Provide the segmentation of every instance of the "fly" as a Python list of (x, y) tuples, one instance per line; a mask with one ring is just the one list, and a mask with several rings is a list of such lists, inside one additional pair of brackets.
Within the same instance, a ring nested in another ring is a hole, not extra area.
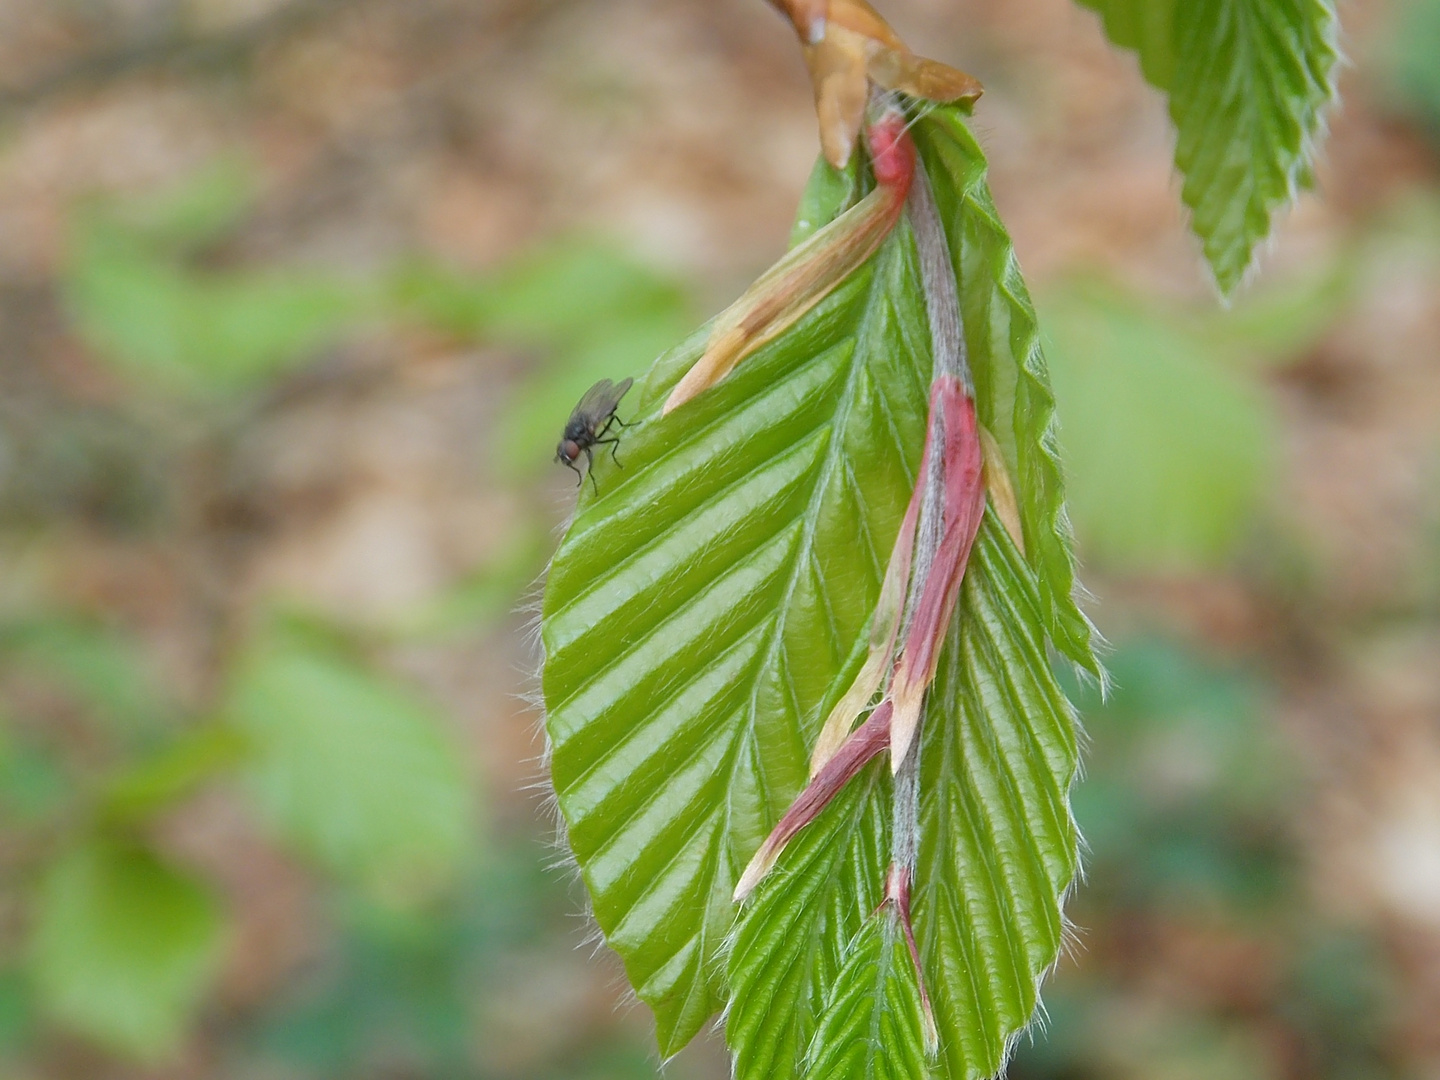
[(631, 387), (633, 379), (627, 378), (617, 384), (605, 379), (598, 382), (587, 391), (575, 407), (566, 423), (554, 460), (565, 465), (577, 474), (577, 484), (583, 484), (583, 476), (576, 464), (582, 453), (586, 456), (592, 482), (598, 496), (598, 487), (593, 476), (593, 447), (609, 445), (616, 465), (620, 464), (615, 456), (619, 439), (618, 434), (612, 434), (612, 426), (618, 424), (622, 427), (630, 426), (616, 417), (616, 410), (621, 400)]

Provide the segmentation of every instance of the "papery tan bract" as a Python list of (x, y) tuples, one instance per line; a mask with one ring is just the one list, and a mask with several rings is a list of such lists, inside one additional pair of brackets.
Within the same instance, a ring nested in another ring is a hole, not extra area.
[(991, 504), (1018, 551), (1023, 555), (1025, 551), (1022, 521), (1017, 495), (1009, 472), (1006, 467), (1000, 445), (991, 432), (981, 423), (979, 430), (984, 462), (984, 477)]
[(804, 48), (805, 61), (812, 80), (816, 113), (823, 155), (834, 168), (841, 169), (849, 162), (862, 126), (869, 89), (866, 59), (863, 46), (858, 47), (854, 35), (844, 31), (832, 33), (827, 29), (823, 38)]
[(749, 287), (743, 295), (716, 318), (705, 351), (674, 388), (661, 411), (666, 415), (724, 378), (744, 358), (785, 331), (854, 272), (873, 254), (894, 228), (903, 211), (915, 165), (915, 148), (905, 129), (905, 115), (897, 109), (885, 109), (868, 130), (877, 185), (864, 199), (786, 254)]
[(870, 83), (917, 98), (943, 103), (974, 101), (984, 91), (979, 81), (959, 70), (912, 53), (878, 13), (863, 0), (771, 0), (790, 19), (800, 37), (813, 84), (823, 153), (828, 163), (839, 169), (848, 164), (861, 129)]
[(771, 0), (772, 4), (788, 17), (800, 35), (803, 42), (810, 43), (818, 39), (824, 32), (828, 0)]

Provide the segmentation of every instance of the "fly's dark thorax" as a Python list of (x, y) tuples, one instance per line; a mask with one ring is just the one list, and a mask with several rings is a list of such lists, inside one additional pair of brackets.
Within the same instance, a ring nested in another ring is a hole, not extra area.
[(595, 438), (595, 426), (590, 418), (582, 415), (572, 415), (565, 426), (562, 436), (562, 444), (567, 441), (573, 442), (582, 447)]

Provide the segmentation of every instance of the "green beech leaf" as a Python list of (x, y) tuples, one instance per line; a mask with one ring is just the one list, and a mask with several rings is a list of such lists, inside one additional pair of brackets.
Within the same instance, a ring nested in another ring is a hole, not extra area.
[[(910, 493), (922, 443), (932, 357), (912, 238), (903, 224), (866, 267), (717, 386), (662, 420), (659, 405), (704, 346), (704, 330), (656, 363), (635, 402), (616, 466), (604, 455), (551, 568), (542, 615), (552, 779), (597, 920), (656, 1019), (661, 1050), (677, 1051), (724, 1002), (737, 1077), (785, 1080), (831, 1052), (816, 1041), (827, 997), (877, 903), (888, 859), (889, 782), (883, 764), (871, 768), (796, 839), (738, 917), (729, 898), (738, 872), (807, 779), (809, 753), (823, 718), (858, 670), (883, 567)], [(991, 1076), (1035, 1007), (1037, 981), (1061, 942), (1060, 899), (1074, 874), (1077, 840), (1066, 800), (1077, 762), (1071, 711), (1049, 675), (1047, 641), (1094, 671), (1089, 625), (1070, 599), (1073, 577), (1053, 435), (1053, 407), (1032, 308), (983, 182), (985, 161), (954, 110), (938, 110), (914, 126), (958, 262), (982, 415), (1001, 440), (1022, 493), (1030, 563), (1020, 557), (993, 516), (987, 516), (961, 603), (961, 633), (931, 697), (921, 814), (941, 839), (922, 847), (915, 898), (929, 984), (946, 979), (940, 1068), (953, 1077)], [(808, 222), (831, 217), (853, 189), (820, 171), (803, 203)]]
[(700, 335), (657, 363), (645, 385), (619, 451), (624, 470), (597, 456), (598, 499), (587, 496), (550, 570), (544, 606), (545, 691), (552, 777), (599, 924), (623, 959), (637, 994), (655, 1010), (660, 1045), (668, 1054), (686, 1043), (724, 1001), (718, 952), (733, 920), (731, 895), (738, 872), (805, 781), (812, 741), (838, 691), (832, 687), (864, 631), (911, 486), (922, 440), (930, 360), (924, 310), (909, 235), (892, 237), (874, 261), (780, 339), (749, 359), (719, 386), (662, 420), (659, 406), (704, 342)]
[(219, 960), (224, 937), (223, 919), (208, 891), (141, 849), (99, 838), (62, 855), (43, 879), (36, 902), (31, 958), (41, 1006), (56, 1019), (120, 1051), (146, 1059), (162, 1058), (176, 1050), (202, 993)]
[(1056, 433), (1055, 406), (1035, 312), (1011, 243), (985, 183), (986, 160), (957, 109), (936, 109), (912, 131), (928, 172), (956, 266), (969, 359), (974, 374), (978, 417), (999, 442), (1018, 493), (1027, 558), (1038, 576), (1044, 623), (1058, 650), (1097, 677), (1101, 671), (1092, 646), (1093, 629), (1073, 599), (1075, 572)]
[(929, 1073), (926, 1062), (922, 1000), (916, 971), (908, 951), (899, 917), (891, 906), (870, 916), (847, 949), (843, 963), (827, 992), (824, 1010), (810, 1048), (804, 1075), (815, 1080), (835, 1080), (842, 1077), (858, 1080), (923, 1080)]
[(1184, 176), (1182, 195), (1221, 292), (1228, 295), (1242, 280), (1258, 243), (1270, 235), (1273, 214), (1308, 186), (1324, 108), (1334, 96), (1334, 74), (1338, 59), (1338, 21), (1332, 0), (1077, 0), (1101, 14), (1108, 36), (1118, 45), (1137, 50), (1146, 79), (1169, 95), (1170, 113), (1178, 131), (1176, 165)]
[(1173, 83), (1176, 65), (1176, 0), (1077, 0), (1081, 5), (1092, 9), (1101, 15), (1106, 33), (1113, 44), (1136, 51), (1145, 79), (1160, 90), (1169, 91)]

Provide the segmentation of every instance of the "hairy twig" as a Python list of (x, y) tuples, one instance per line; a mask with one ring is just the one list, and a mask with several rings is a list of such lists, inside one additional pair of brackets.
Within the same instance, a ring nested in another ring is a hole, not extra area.
[[(959, 380), (973, 398), (973, 382), (968, 364), (956, 278), (947, 241), (922, 160), (917, 160), (907, 208), (915, 236), (932, 339), (934, 378), (951, 377)], [(924, 487), (911, 581), (915, 583), (907, 602), (901, 637), (907, 632), (923, 589), (918, 587), (927, 581), (934, 565), (944, 531), (945, 481), (945, 455), (938, 451), (929, 456), (925, 475), (917, 479)], [(892, 763), (896, 771), (893, 810), (895, 863), (912, 873), (918, 851), (918, 802), (919, 734), (901, 762)], [(930, 438), (934, 447), (945, 446), (944, 410), (932, 409)]]

